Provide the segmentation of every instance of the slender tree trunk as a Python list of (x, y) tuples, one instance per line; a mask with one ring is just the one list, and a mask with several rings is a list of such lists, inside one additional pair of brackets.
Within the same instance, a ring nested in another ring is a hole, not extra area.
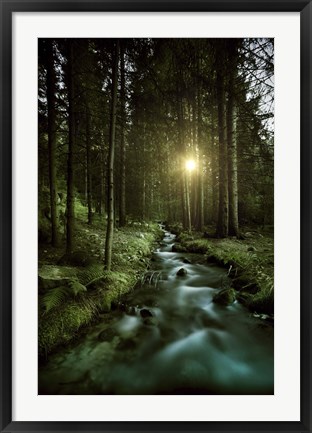
[(210, 150), (211, 158), (211, 173), (212, 183), (211, 181), (212, 189), (212, 218), (213, 222), (217, 222), (218, 216), (218, 206), (219, 202), (218, 195), (218, 156), (217, 145), (215, 141), (215, 121), (214, 110), (212, 110), (211, 117), (211, 146)]
[(238, 208), (238, 194), (237, 171), (237, 151), (236, 128), (236, 112), (235, 93), (236, 49), (235, 40), (229, 42), (229, 86), (227, 108), (227, 132), (228, 154), (228, 174), (229, 196), (229, 234), (234, 236), (239, 237)]
[(105, 214), (105, 176), (104, 157), (104, 151), (102, 147), (103, 146), (104, 148), (104, 144), (102, 142), (100, 150), (100, 188), (99, 207), (99, 215)]
[[(86, 112), (86, 148), (87, 170), (87, 193), (88, 215), (88, 224), (92, 225), (92, 183), (91, 162), (91, 153), (90, 132), (90, 113), (88, 105), (87, 105)], [(87, 100), (86, 104), (88, 104)]]
[(190, 223), (190, 219), (189, 214), (190, 216), (189, 200), (188, 196), (189, 196), (187, 189), (186, 191), (187, 182), (184, 163), (185, 149), (184, 135), (183, 120), (183, 102), (179, 97), (177, 110), (178, 118), (178, 152), (179, 156), (181, 173), (180, 182), (181, 205), (182, 207), (182, 223), (184, 229), (189, 229)]
[(49, 174), (50, 196), (51, 222), (51, 244), (55, 247), (59, 245), (58, 223), (57, 200), (56, 164), (55, 160), (56, 144), (56, 108), (55, 91), (56, 83), (54, 64), (53, 41), (49, 40), (47, 43), (47, 94), (48, 116), (48, 139), (49, 161)]
[(121, 47), (120, 59), (121, 65), (121, 89), (120, 93), (121, 103), (121, 133), (120, 156), (120, 196), (119, 219), (119, 226), (126, 226), (126, 157), (125, 134), (126, 117), (125, 110), (126, 101), (125, 88), (125, 69), (124, 48), (122, 42)]
[(225, 103), (225, 96), (224, 81), (223, 70), (224, 66), (222, 61), (220, 61), (218, 66), (217, 75), (217, 88), (218, 110), (218, 124), (219, 146), (219, 208), (217, 228), (217, 235), (222, 238), (228, 236), (228, 184), (227, 148), (225, 138), (225, 121), (224, 117)]
[(73, 157), (75, 141), (75, 117), (74, 106), (75, 100), (74, 77), (73, 69), (74, 57), (73, 42), (69, 41), (68, 76), (68, 88), (69, 110), (69, 137), (68, 148), (67, 171), (67, 192), (66, 227), (66, 252), (69, 253), (73, 250), (74, 220), (74, 170), (73, 163), (74, 165)]
[(145, 164), (144, 162), (143, 169), (143, 176), (142, 193), (142, 221), (144, 221), (146, 217), (146, 177)]
[(192, 229), (191, 213), (190, 200), (189, 175), (188, 174), (188, 173), (185, 173), (184, 179), (185, 177), (185, 190), (186, 204), (187, 222), (187, 228), (190, 233)]
[(105, 248), (105, 270), (110, 270), (111, 269), (114, 223), (114, 156), (115, 140), (116, 118), (117, 93), (118, 71), (119, 49), (119, 41), (117, 39), (113, 56), (112, 75), (112, 96), (111, 105), (110, 126), (109, 145), (108, 168), (108, 213)]
[(234, 104), (231, 111), (232, 114), (227, 115), (231, 118), (228, 121), (228, 159), (229, 181), (229, 234), (235, 236), (239, 237), (238, 209), (238, 192), (237, 169), (237, 154), (236, 131), (236, 109)]
[(197, 87), (197, 130), (198, 152), (199, 157), (198, 160), (198, 186), (197, 209), (197, 222), (196, 226), (197, 230), (202, 231), (204, 224), (204, 193), (203, 170), (203, 157), (204, 159), (203, 150), (203, 142), (202, 119), (202, 100), (201, 96), (202, 94), (201, 81), (199, 80), (201, 67), (201, 59), (199, 54), (197, 57), (197, 77), (196, 81)]

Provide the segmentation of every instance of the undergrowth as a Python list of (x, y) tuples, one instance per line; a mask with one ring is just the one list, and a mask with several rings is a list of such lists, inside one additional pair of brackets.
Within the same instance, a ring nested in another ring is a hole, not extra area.
[(252, 311), (272, 314), (274, 311), (274, 282), (273, 241), (272, 237), (262, 235), (259, 233), (254, 232), (243, 240), (238, 240), (234, 238), (219, 239), (211, 238), (207, 239), (202, 237), (202, 234), (194, 232), (190, 233), (183, 232), (178, 234), (177, 239), (181, 248), (190, 252), (205, 254), (208, 261), (212, 261), (227, 268), (232, 278), (235, 285), (235, 289), (241, 294), (247, 294), (240, 297), (244, 304)]
[[(39, 321), (38, 337), (39, 357), (45, 356), (61, 344), (65, 344), (77, 336), (80, 329), (90, 323), (97, 318), (99, 313), (110, 311), (112, 302), (117, 301), (134, 287), (137, 281), (145, 270), (155, 241), (159, 239), (161, 232), (157, 224), (135, 223), (129, 227), (115, 228), (113, 248), (112, 271), (104, 271), (104, 249), (106, 229), (104, 221), (96, 215), (93, 219), (92, 225), (88, 225), (86, 210), (83, 206), (76, 206), (76, 228), (75, 249), (92, 258), (92, 264), (86, 267), (78, 264), (62, 266), (57, 264), (59, 260), (64, 254), (64, 243), (58, 248), (53, 248), (46, 244), (39, 246), (39, 275), (57, 282), (59, 278), (63, 279), (59, 287), (54, 287), (40, 294), (38, 307)], [(69, 280), (64, 282), (64, 278)]]

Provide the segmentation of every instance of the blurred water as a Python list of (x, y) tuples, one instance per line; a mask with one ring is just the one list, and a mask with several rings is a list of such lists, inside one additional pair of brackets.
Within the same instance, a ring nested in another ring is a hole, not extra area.
[[(123, 301), (131, 310), (132, 314), (117, 312), (110, 315), (108, 320), (90, 328), (87, 334), (76, 345), (52, 355), (47, 364), (39, 368), (39, 394), (274, 394), (274, 338), (272, 325), (250, 316), (245, 308), (237, 303), (227, 307), (220, 306), (212, 302), (212, 297), (226, 282), (227, 276), (225, 270), (216, 266), (202, 264), (202, 256), (172, 252), (175, 235), (165, 231), (161, 248), (154, 253), (153, 270), (161, 273), (157, 284), (145, 284), (128, 295)], [(175, 275), (182, 267), (188, 272), (183, 278)]]

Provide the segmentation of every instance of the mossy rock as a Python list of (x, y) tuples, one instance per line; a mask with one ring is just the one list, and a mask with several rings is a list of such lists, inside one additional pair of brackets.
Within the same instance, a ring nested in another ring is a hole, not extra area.
[(217, 303), (217, 304), (226, 306), (232, 304), (235, 300), (236, 298), (234, 289), (233, 289), (229, 288), (231, 289), (226, 289), (222, 290), (214, 295), (213, 300), (213, 302)]
[(57, 278), (53, 278), (45, 277), (41, 275), (38, 275), (38, 289), (40, 294), (52, 289), (62, 286), (69, 286), (71, 281), (72, 282), (73, 282), (73, 278), (68, 277), (62, 278), (61, 277)]

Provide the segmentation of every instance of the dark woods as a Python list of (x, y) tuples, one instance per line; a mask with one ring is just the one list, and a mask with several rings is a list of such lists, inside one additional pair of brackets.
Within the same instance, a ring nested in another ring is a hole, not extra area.
[(264, 39), (39, 39), (39, 240), (50, 241), (56, 247), (64, 237), (68, 253), (74, 249), (75, 237), (75, 219), (82, 207), (87, 209), (87, 220), (91, 225), (96, 215), (107, 221), (105, 267), (110, 270), (114, 227), (124, 226), (131, 220), (166, 220), (172, 223), (181, 223), (184, 229), (203, 231), (208, 227), (216, 237), (241, 236), (241, 227), (255, 225), (263, 227), (273, 224), (273, 40)]

